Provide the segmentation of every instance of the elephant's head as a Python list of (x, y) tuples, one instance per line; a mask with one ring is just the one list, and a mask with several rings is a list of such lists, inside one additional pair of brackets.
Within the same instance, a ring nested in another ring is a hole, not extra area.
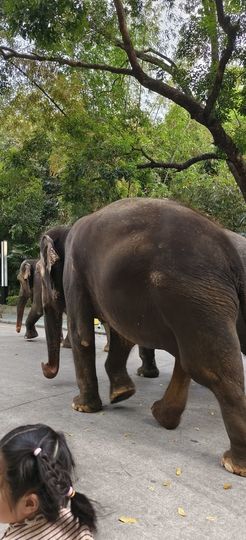
[(18, 281), (19, 279), (20, 285), (19, 296), (17, 306), (17, 314), (16, 331), (19, 333), (21, 329), (24, 310), (28, 299), (32, 298), (34, 274), (37, 260), (32, 259), (22, 261), (17, 277)]
[(48, 363), (42, 363), (43, 374), (48, 378), (55, 377), (59, 369), (60, 340), (62, 329), (62, 315), (65, 309), (65, 304), (62, 280), (65, 254), (65, 244), (67, 235), (69, 231), (69, 227), (57, 227), (48, 231), (42, 236), (40, 244), (40, 259), (37, 264), (41, 275), (42, 285), (42, 301), (44, 313), (45, 328), (48, 351)]

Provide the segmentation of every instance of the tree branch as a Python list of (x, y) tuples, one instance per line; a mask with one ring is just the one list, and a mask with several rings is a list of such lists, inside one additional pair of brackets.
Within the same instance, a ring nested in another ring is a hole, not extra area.
[[(151, 48), (147, 48), (149, 49), (143, 50), (134, 49), (137, 58), (159, 68), (163, 71), (167, 73), (174, 78), (174, 68), (178, 73), (178, 68), (174, 62), (170, 59), (161, 53)], [(179, 83), (179, 85), (183, 92), (191, 96), (191, 91), (185, 84)], [(115, 41), (115, 45), (120, 48), (126, 52), (126, 48), (124, 44), (120, 40), (116, 39)], [(152, 52), (154, 54), (148, 54), (148, 52)]]
[(215, 0), (218, 20), (219, 24), (227, 36), (227, 44), (225, 48), (222, 53), (221, 57), (218, 64), (217, 71), (215, 77), (213, 86), (209, 94), (206, 102), (205, 111), (204, 111), (207, 118), (209, 117), (217, 99), (218, 98), (223, 80), (225, 70), (234, 50), (237, 32), (239, 28), (239, 20), (236, 24), (232, 24), (229, 16), (225, 15), (224, 11), (223, 2), (222, 0)]
[[(136, 57), (147, 62), (160, 68), (167, 72), (171, 75), (172, 73), (172, 67), (159, 58), (155, 56), (147, 54), (147, 51), (143, 51), (135, 49)], [(116, 46), (120, 48), (126, 52), (126, 48), (124, 44), (119, 40), (115, 41)]]
[(58, 63), (60, 65), (67, 65), (74, 68), (79, 68), (92, 69), (97, 70), (126, 75), (134, 75), (131, 69), (116, 67), (105, 64), (89, 63), (73, 59), (66, 58), (58, 56), (48, 56), (38, 54), (34, 52), (30, 53), (21, 53), (11, 48), (0, 45), (0, 52), (5, 60), (9, 60), (11, 58), (19, 58), (33, 61)]
[(182, 107), (187, 110), (190, 115), (203, 125), (207, 125), (204, 115), (204, 107), (192, 97), (167, 84), (162, 81), (152, 78), (145, 73), (138, 64), (139, 70), (116, 67), (105, 64), (89, 63), (72, 59), (65, 58), (58, 56), (47, 56), (36, 53), (21, 53), (11, 48), (0, 45), (0, 52), (5, 60), (12, 58), (19, 58), (34, 61), (56, 63), (59, 65), (67, 65), (76, 69), (84, 68), (87, 69), (92, 69), (125, 75), (131, 76), (138, 80), (144, 87), (171, 100)]
[(151, 52), (156, 56), (158, 56), (163, 59), (170, 64), (170, 66), (174, 67), (175, 68), (177, 67), (174, 61), (172, 60), (168, 57), (162, 53), (151, 47), (150, 47), (142, 52), (147, 53)]
[(125, 49), (132, 67), (132, 74), (139, 82), (143, 86), (150, 90), (171, 100), (188, 111), (192, 118), (194, 118), (203, 125), (207, 125), (204, 115), (204, 107), (199, 103), (189, 94), (184, 93), (173, 87), (168, 85), (162, 81), (151, 77), (144, 72), (137, 60), (137, 56), (132, 44), (127, 27), (125, 13), (121, 0), (114, 0), (118, 18), (119, 26)]
[(131, 40), (128, 30), (126, 22), (125, 11), (122, 2), (119, 0), (114, 0), (116, 10), (118, 19), (119, 27), (122, 37), (125, 51), (126, 51), (128, 58), (134, 72), (135, 76), (142, 76), (143, 70), (138, 62), (136, 53)]
[(153, 169), (157, 168), (166, 169), (174, 169), (179, 172), (188, 168), (194, 164), (203, 161), (214, 159), (218, 160), (224, 158), (220, 158), (217, 154), (213, 153), (206, 153), (199, 156), (196, 156), (182, 163), (166, 162), (158, 162), (154, 160), (146, 154), (146, 152), (141, 149), (143, 154), (150, 162), (137, 165), (137, 169), (146, 169), (148, 168)]

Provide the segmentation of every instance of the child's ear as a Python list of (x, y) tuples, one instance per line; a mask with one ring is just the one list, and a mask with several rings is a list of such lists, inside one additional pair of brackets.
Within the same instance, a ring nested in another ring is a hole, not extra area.
[(26, 494), (23, 498), (23, 510), (25, 514), (26, 518), (27, 518), (36, 513), (38, 513), (37, 512), (39, 508), (39, 501), (38, 496), (34, 493), (28, 493), (30, 494)]

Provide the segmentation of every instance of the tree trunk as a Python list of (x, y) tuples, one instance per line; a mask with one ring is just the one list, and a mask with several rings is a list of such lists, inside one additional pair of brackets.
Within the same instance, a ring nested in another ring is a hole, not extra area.
[(227, 134), (221, 124), (216, 121), (212, 123), (205, 124), (213, 136), (215, 145), (226, 155), (226, 159), (229, 168), (235, 180), (241, 191), (245, 201), (246, 201), (246, 162), (244, 158), (230, 136)]

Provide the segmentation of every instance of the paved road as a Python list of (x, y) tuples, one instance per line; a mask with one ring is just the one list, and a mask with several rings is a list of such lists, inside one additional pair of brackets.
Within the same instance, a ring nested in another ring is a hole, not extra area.
[[(46, 347), (43, 328), (39, 329), (39, 338), (32, 342), (26, 342), (23, 338), (24, 331), (17, 336), (13, 325), (0, 322), (1, 385), (0, 404), (0, 436), (17, 425), (25, 423), (46, 422), (56, 429), (65, 431), (70, 446), (77, 462), (77, 487), (99, 503), (99, 525), (98, 540), (161, 540), (246, 539), (245, 518), (246, 480), (228, 473), (219, 465), (219, 458), (228, 445), (228, 440), (217, 403), (210, 392), (194, 383), (191, 388), (188, 407), (184, 414), (181, 426), (176, 431), (168, 431), (160, 427), (152, 417), (150, 407), (154, 400), (160, 398), (169, 381), (173, 364), (173, 358), (162, 351), (157, 351), (157, 360), (161, 373), (160, 378), (150, 380), (137, 377), (136, 370), (139, 364), (137, 349), (134, 349), (129, 360), (129, 371), (137, 385), (137, 392), (132, 398), (117, 405), (110, 405), (108, 397), (109, 386), (104, 367), (106, 355), (103, 351), (104, 335), (97, 335), (97, 366), (100, 392), (104, 405), (103, 412), (95, 414), (84, 414), (73, 411), (71, 407), (72, 398), (77, 392), (71, 350), (62, 350), (60, 372), (54, 380), (46, 380), (41, 373), (40, 362), (46, 359)], [(138, 521), (133, 524), (125, 524), (119, 521), (120, 516), (134, 517)], [(179, 516), (178, 508), (183, 508), (186, 517)], [(182, 468), (182, 475), (176, 476), (176, 468)], [(231, 483), (231, 489), (223, 489), (225, 483)]]

